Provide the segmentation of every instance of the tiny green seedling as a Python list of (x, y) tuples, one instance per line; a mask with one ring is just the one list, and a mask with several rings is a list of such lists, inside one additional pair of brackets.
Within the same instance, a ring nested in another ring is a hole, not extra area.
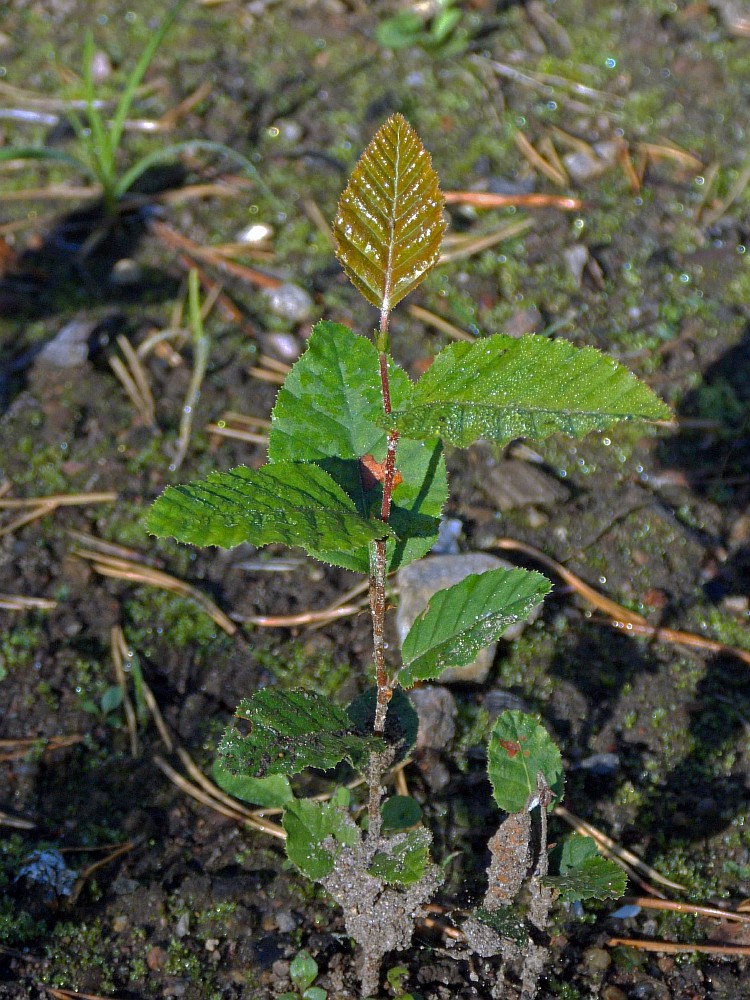
[(289, 975), (296, 992), (286, 992), (280, 995), (279, 1000), (319, 1000), (326, 1000), (328, 994), (326, 990), (312, 985), (318, 974), (318, 964), (306, 950), (301, 950), (290, 963)]
[[(151, 508), (147, 524), (153, 533), (200, 545), (283, 544), (302, 547), (314, 559), (369, 575), (375, 685), (344, 709), (311, 691), (265, 688), (241, 702), (236, 711), (246, 733), (231, 725), (221, 741), (214, 776), (227, 791), (262, 805), (282, 807), (288, 857), (305, 876), (320, 883), (343, 908), (346, 930), (359, 946), (363, 996), (378, 993), (383, 955), (406, 948), (423, 906), (441, 884), (442, 872), (430, 859), (431, 836), (418, 811), (383, 797), (383, 775), (416, 743), (417, 717), (405, 691), (423, 681), (437, 680), (446, 668), (465, 665), (541, 602), (550, 589), (549, 580), (534, 571), (501, 569), (475, 575), (435, 595), (407, 634), (396, 666), (385, 653), (386, 574), (427, 554), (435, 542), (447, 491), (444, 446), (467, 447), (480, 438), (502, 445), (519, 436), (540, 440), (557, 431), (577, 437), (623, 420), (668, 418), (667, 406), (616, 361), (595, 350), (537, 336), (490, 336), (445, 347), (415, 384), (393, 359), (390, 348), (389, 313), (437, 265), (444, 228), (443, 198), (427, 152), (404, 118), (395, 114), (376, 134), (351, 176), (333, 223), (339, 259), (354, 285), (380, 313), (372, 340), (333, 322), (320, 322), (280, 391), (273, 411), (267, 465), (211, 473), (206, 480), (167, 489)], [(560, 753), (536, 718), (507, 711), (496, 722), (488, 747), (489, 775), (499, 807), (509, 813), (492, 839), (488, 889), (483, 905), (463, 925), (466, 941), (477, 952), (518, 964), (523, 996), (533, 996), (546, 955), (539, 941), (555, 897), (567, 900), (621, 895), (625, 881), (617, 867), (597, 855), (594, 843), (576, 843), (550, 866), (547, 849), (547, 809), (562, 796), (563, 778)], [(307, 768), (330, 769), (344, 760), (365, 776), (368, 789), (366, 824), (354, 821), (348, 788), (337, 787), (327, 802), (297, 797), (287, 779)]]

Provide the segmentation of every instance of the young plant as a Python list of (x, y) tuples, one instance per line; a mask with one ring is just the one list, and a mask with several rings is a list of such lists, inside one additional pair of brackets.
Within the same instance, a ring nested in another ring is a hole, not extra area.
[[(227, 790), (262, 804), (283, 806), (288, 856), (304, 875), (322, 884), (343, 909), (347, 931), (359, 946), (363, 994), (377, 993), (382, 956), (407, 946), (420, 910), (442, 881), (440, 871), (429, 859), (431, 836), (416, 811), (395, 800), (382, 801), (384, 771), (407, 754), (416, 739), (417, 718), (404, 690), (439, 677), (445, 668), (464, 665), (543, 600), (551, 584), (537, 572), (500, 569), (474, 575), (435, 595), (403, 641), (400, 664), (385, 655), (386, 574), (427, 554), (437, 538), (440, 512), (448, 496), (443, 444), (466, 448), (480, 437), (502, 445), (519, 436), (538, 440), (558, 431), (578, 437), (621, 420), (665, 418), (670, 411), (655, 395), (615, 361), (594, 350), (540, 337), (491, 336), (446, 347), (415, 384), (390, 356), (390, 312), (437, 264), (444, 227), (442, 195), (427, 152), (402, 115), (393, 115), (377, 133), (354, 170), (333, 222), (339, 260), (358, 291), (379, 310), (379, 323), (372, 340), (332, 321), (319, 323), (279, 393), (273, 412), (267, 464), (259, 469), (238, 468), (166, 490), (151, 508), (147, 524), (152, 533), (200, 545), (297, 545), (318, 560), (369, 575), (375, 685), (345, 709), (310, 691), (262, 689), (240, 703), (236, 713), (243, 729), (231, 725), (221, 741), (215, 775)], [(511, 814), (494, 841), (486, 930), (502, 953), (508, 939), (497, 911), (512, 904), (522, 884), (531, 883), (532, 904), (520, 927), (544, 925), (551, 897), (568, 884), (548, 881), (545, 808), (562, 789), (559, 752), (535, 720), (507, 712), (495, 726), (489, 749), (490, 774), (500, 806)], [(344, 760), (367, 777), (367, 815), (360, 826), (351, 815), (349, 790), (339, 786), (327, 802), (296, 798), (287, 779), (309, 767), (329, 770)], [(509, 870), (513, 876), (506, 892), (494, 892)], [(530, 983), (539, 962), (522, 975)]]
[(95, 55), (94, 38), (90, 30), (85, 33), (82, 63), (82, 114), (78, 102), (72, 100), (66, 114), (77, 140), (78, 151), (73, 154), (43, 146), (10, 146), (0, 149), (0, 162), (22, 159), (65, 163), (100, 185), (105, 214), (113, 216), (118, 204), (144, 174), (158, 163), (175, 157), (184, 152), (202, 150), (219, 153), (235, 160), (255, 176), (255, 168), (244, 157), (220, 143), (203, 140), (191, 140), (162, 147), (142, 157), (121, 172), (121, 148), (127, 119), (138, 89), (154, 57), (187, 0), (178, 0), (164, 16), (159, 27), (153, 34), (127, 79), (110, 119), (102, 109), (104, 102), (97, 96), (93, 70)]

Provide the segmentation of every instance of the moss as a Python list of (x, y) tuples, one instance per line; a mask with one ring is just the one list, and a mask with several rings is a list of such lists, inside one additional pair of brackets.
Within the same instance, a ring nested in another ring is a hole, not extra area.
[(45, 952), (49, 965), (41, 976), (42, 981), (54, 986), (64, 986), (69, 989), (80, 990), (85, 989), (85, 974), (92, 970), (99, 973), (98, 989), (112, 993), (116, 988), (111, 961), (108, 933), (99, 919), (91, 922), (61, 922), (54, 927), (45, 946)]
[(148, 658), (152, 657), (154, 644), (162, 640), (179, 649), (192, 649), (208, 662), (227, 657), (231, 646), (231, 640), (202, 609), (193, 602), (168, 592), (145, 587), (137, 589), (132, 597), (126, 601), (124, 606), (127, 638), (139, 652)]
[(28, 618), (28, 624), (18, 623), (11, 629), (4, 631), (0, 636), (0, 679), (9, 672), (15, 670), (27, 670), (32, 667), (36, 651), (43, 646), (43, 627), (41, 617), (32, 613)]

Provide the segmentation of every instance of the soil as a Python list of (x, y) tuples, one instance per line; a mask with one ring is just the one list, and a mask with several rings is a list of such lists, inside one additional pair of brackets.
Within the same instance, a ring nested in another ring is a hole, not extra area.
[[(8, 198), (18, 190), (82, 182), (59, 162), (2, 166), (0, 336), (3, 357), (0, 474), (8, 498), (114, 491), (118, 501), (64, 506), (0, 536), (0, 593), (53, 600), (51, 608), (0, 611), (0, 999), (49, 998), (54, 987), (100, 997), (271, 998), (289, 988), (289, 962), (304, 947), (314, 956), (328, 997), (358, 997), (352, 948), (335, 905), (286, 863), (282, 844), (189, 798), (154, 762), (160, 755), (179, 771), (147, 712), (138, 716), (135, 753), (114, 688), (112, 629), (123, 629), (131, 678), (141, 669), (173, 738), (208, 775), (218, 738), (239, 700), (267, 683), (311, 685), (343, 704), (368, 685), (371, 644), (366, 614), (313, 631), (242, 625), (228, 636), (191, 599), (98, 572), (79, 552), (93, 535), (196, 587), (235, 619), (320, 610), (358, 581), (283, 550), (195, 551), (148, 537), (142, 517), (163, 486), (239, 464), (262, 465), (264, 448), (205, 431), (229, 410), (267, 419), (277, 389), (252, 372), (261, 355), (287, 359), (321, 316), (368, 332), (375, 317), (341, 274), (312, 205), (328, 220), (358, 154), (389, 112), (404, 112), (431, 151), (444, 189), (569, 195), (582, 200), (579, 209), (450, 209), (452, 233), (475, 236), (528, 217), (529, 231), (439, 267), (412, 300), (467, 332), (539, 332), (601, 347), (622, 360), (673, 405), (680, 422), (669, 428), (626, 427), (577, 442), (515, 443), (511, 453), (547, 478), (520, 503), (508, 501), (501, 455), (484, 446), (448, 456), (452, 494), (447, 514), (462, 521), (461, 549), (494, 551), (503, 536), (530, 543), (648, 621), (750, 649), (747, 630), (750, 553), (750, 277), (745, 250), (750, 233), (745, 147), (750, 124), (748, 23), (729, 3), (459, 2), (463, 44), (386, 50), (374, 31), (399, 3), (227, 1), (188, 5), (153, 64), (133, 117), (155, 120), (207, 81), (210, 87), (165, 136), (127, 131), (122, 163), (167, 142), (209, 137), (249, 157), (260, 179), (236, 181), (237, 166), (198, 151), (183, 159), (184, 169), (149, 175), (150, 188), (108, 225), (96, 204)], [(559, 581), (539, 620), (499, 652), (487, 683), (451, 687), (459, 708), (454, 743), (406, 770), (409, 791), (421, 804), (446, 876), (432, 925), (420, 924), (411, 950), (384, 963), (406, 968), (402, 992), (432, 1000), (493, 996), (498, 964), (457, 953), (441, 928), (483, 896), (488, 841), (499, 824), (484, 771), (484, 748), (493, 711), (511, 695), (539, 714), (561, 747), (567, 771), (565, 806), (689, 890), (674, 897), (733, 908), (750, 895), (750, 696), (746, 664), (731, 655), (616, 633)], [(750, 998), (750, 965), (742, 955), (667, 954), (606, 945), (611, 936), (750, 947), (748, 925), (646, 909), (624, 919), (611, 903), (558, 908), (540, 998)], [(308, 318), (290, 321), (256, 287), (214, 271), (245, 318), (240, 324), (215, 309), (207, 321), (211, 351), (185, 463), (169, 471), (194, 355), (188, 344), (144, 362), (155, 404), (155, 427), (147, 426), (108, 364), (123, 336), (135, 346), (173, 322), (174, 303), (184, 298), (185, 267), (149, 226), (155, 214), (202, 246), (229, 243), (253, 222), (270, 226), (274, 255), (245, 261), (296, 284), (313, 297)], [(82, 30), (94, 26), (105, 98), (117, 93), (153, 28), (153, 3), (13, 0), (0, 11), (0, 82), (48, 97), (59, 90), (58, 67), (80, 68)], [(405, 308), (394, 314), (394, 353), (415, 376), (447, 338)], [(77, 141), (68, 126), (3, 120), (3, 144), (43, 144), (74, 153)], [(532, 165), (514, 138), (519, 129), (542, 153), (553, 142), (570, 175), (561, 188)], [(44, 361), (39, 352), (73, 321), (85, 323), (81, 355)], [(229, 197), (149, 202), (156, 192), (211, 182), (235, 185)], [(71, 886), (70, 880), (122, 843), (128, 848)], [(40, 877), (37, 851), (65, 865)], [(6, 107), (29, 107), (15, 92), (1, 91)], [(24, 512), (4, 509), (0, 530)], [(554, 818), (553, 840), (568, 831)]]

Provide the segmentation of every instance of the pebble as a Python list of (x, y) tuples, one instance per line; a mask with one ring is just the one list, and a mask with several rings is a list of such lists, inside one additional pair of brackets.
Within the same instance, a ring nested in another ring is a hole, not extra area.
[(481, 477), (476, 477), (477, 484), (494, 507), (503, 512), (532, 505), (552, 506), (567, 499), (569, 495), (569, 489), (537, 465), (517, 459), (503, 459), (490, 468), (483, 467)]
[(567, 269), (574, 281), (577, 288), (581, 287), (583, 272), (589, 258), (589, 252), (586, 246), (582, 244), (578, 244), (565, 248), (562, 253)]
[(457, 707), (453, 695), (444, 687), (436, 685), (426, 685), (410, 692), (409, 697), (417, 712), (419, 719), (419, 727), (416, 745), (416, 749), (444, 749), (451, 743), (455, 734), (455, 721), (457, 714)]
[(532, 711), (530, 706), (520, 697), (506, 691), (497, 689), (489, 692), (484, 700), (483, 707), (488, 714), (490, 723), (494, 722), (503, 711), (517, 711), (528, 713)]
[(590, 947), (583, 953), (581, 965), (590, 972), (602, 973), (608, 969), (612, 961), (608, 952), (604, 949), (595, 947)]
[(256, 222), (247, 226), (238, 233), (236, 238), (237, 242), (252, 244), (263, 242), (271, 239), (274, 233), (273, 228), (269, 225), (264, 223)]
[(627, 995), (622, 990), (615, 986), (607, 986), (602, 993), (602, 1000), (627, 1000)]
[(618, 755), (614, 753), (600, 753), (592, 755), (573, 765), (571, 770), (579, 769), (587, 771), (597, 777), (604, 777), (613, 775), (619, 770), (620, 764), (620, 759)]
[(593, 145), (593, 154), (583, 150), (576, 150), (563, 156), (563, 163), (572, 180), (581, 183), (600, 177), (610, 169), (616, 161), (619, 150), (619, 143), (611, 141), (604, 141)]
[(313, 303), (309, 294), (302, 287), (290, 282), (286, 282), (276, 288), (263, 290), (270, 309), (276, 315), (293, 323), (301, 323), (309, 317), (313, 307)]
[[(512, 569), (512, 564), (485, 553), (466, 553), (459, 555), (440, 555), (420, 560), (402, 568), (397, 575), (397, 582), (401, 596), (396, 618), (396, 626), (401, 644), (416, 618), (427, 606), (431, 597), (437, 592), (458, 583), (469, 575), (501, 568)], [(497, 644), (493, 644), (481, 650), (473, 662), (465, 666), (448, 668), (439, 676), (442, 683), (468, 682), (483, 683), (490, 672)], [(518, 622), (507, 629), (502, 637), (509, 641), (519, 637), (527, 622)], [(528, 621), (533, 621), (539, 609), (529, 616)]]
[(42, 364), (62, 368), (71, 368), (81, 366), (87, 362), (89, 354), (89, 339), (97, 324), (96, 321), (76, 319), (65, 325), (42, 350), (36, 360), (36, 365)]
[(458, 544), (458, 540), (463, 530), (463, 524), (461, 520), (454, 518), (447, 518), (443, 517), (440, 522), (437, 539), (431, 550), (434, 555), (458, 555), (460, 551)]
[(136, 287), (141, 284), (143, 275), (141, 267), (136, 261), (131, 258), (121, 258), (115, 262), (108, 279), (110, 285), (116, 288), (124, 289), (128, 289)]
[(294, 363), (299, 357), (301, 353), (302, 346), (298, 338), (290, 333), (269, 333), (261, 336), (261, 343), (264, 353), (268, 353), (272, 354), (280, 360), (290, 364)]

